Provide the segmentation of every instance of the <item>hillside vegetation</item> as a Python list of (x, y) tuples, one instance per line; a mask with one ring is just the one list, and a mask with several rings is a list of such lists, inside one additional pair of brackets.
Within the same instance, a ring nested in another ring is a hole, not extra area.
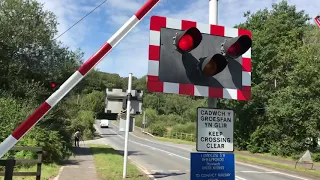
[[(236, 115), (235, 130), (235, 144), (238, 149), (254, 152), (270, 152), (275, 155), (292, 156), (309, 149), (313, 152), (317, 151), (317, 143), (320, 131), (320, 30), (315, 26), (309, 23), (310, 18), (303, 11), (299, 12), (284, 1), (274, 5), (270, 10), (264, 9), (255, 13), (245, 12), (246, 22), (236, 26), (247, 29), (253, 32), (252, 63), (252, 100), (248, 102), (223, 99), (219, 99), (218, 108), (234, 109)], [(73, 51), (58, 41), (53, 39), (57, 34), (57, 21), (54, 13), (43, 10), (42, 5), (33, 0), (2, 0), (0, 6), (0, 143), (47, 98), (54, 92), (49, 83), (54, 82), (60, 85), (84, 62), (82, 50)], [(127, 88), (127, 78), (123, 78), (116, 74), (111, 74), (92, 70), (88, 76), (83, 80), (59, 103), (24, 137), (19, 141), (18, 145), (33, 146), (42, 146), (45, 151), (44, 160), (48, 162), (59, 161), (68, 156), (72, 146), (72, 133), (79, 127), (84, 133), (86, 138), (92, 138), (94, 130), (92, 126), (95, 120), (95, 114), (102, 111), (104, 106), (103, 101), (105, 88)], [(149, 93), (146, 89), (146, 77), (139, 78), (133, 77), (133, 89), (139, 89), (146, 92), (143, 101), (147, 119), (147, 127), (154, 135), (163, 136), (169, 133), (181, 133), (196, 134), (196, 107), (207, 106), (207, 98), (169, 94)], [(34, 156), (28, 152), (19, 152), (15, 156)], [(142, 126), (142, 116), (137, 116), (136, 125)]]

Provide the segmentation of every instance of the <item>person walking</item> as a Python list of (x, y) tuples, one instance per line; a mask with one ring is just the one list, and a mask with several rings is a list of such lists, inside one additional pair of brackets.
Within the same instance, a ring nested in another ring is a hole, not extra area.
[(78, 128), (74, 135), (75, 140), (74, 138), (75, 143), (75, 147), (79, 147), (79, 143), (81, 135), (80, 131)]

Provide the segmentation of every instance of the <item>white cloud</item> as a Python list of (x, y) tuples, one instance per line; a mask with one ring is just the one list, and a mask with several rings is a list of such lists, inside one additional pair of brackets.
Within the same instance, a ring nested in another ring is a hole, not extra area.
[(141, 7), (141, 3), (142, 5), (144, 1), (137, 2), (130, 0), (108, 0), (108, 6), (109, 4), (108, 10), (110, 10), (114, 9), (118, 11), (120, 10), (121, 11), (125, 11), (134, 12)]
[(108, 23), (119, 26), (121, 26), (132, 16), (121, 14), (123, 13), (116, 12), (118, 13), (116, 13), (108, 18)]
[[(47, 10), (54, 12), (54, 13), (57, 17), (58, 25), (58, 33), (56, 37), (66, 30), (72, 25), (76, 22), (88, 12), (94, 8), (93, 5), (88, 6), (82, 5), (84, 4), (80, 5), (78, 1), (72, 0), (36, 0), (39, 2), (43, 4), (44, 4), (44, 9)], [(59, 38), (60, 41), (74, 49), (78, 48), (80, 43), (82, 43), (85, 39), (84, 35), (91, 30), (90, 26), (87, 26), (87, 22), (85, 20), (77, 24), (77, 26), (71, 29)]]

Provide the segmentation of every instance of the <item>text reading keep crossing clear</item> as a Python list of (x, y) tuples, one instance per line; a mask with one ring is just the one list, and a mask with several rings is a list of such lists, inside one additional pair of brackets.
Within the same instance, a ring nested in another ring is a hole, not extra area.
[(210, 150), (215, 151), (233, 151), (233, 110), (208, 109), (210, 108), (198, 108), (198, 139), (197, 150), (210, 151)]

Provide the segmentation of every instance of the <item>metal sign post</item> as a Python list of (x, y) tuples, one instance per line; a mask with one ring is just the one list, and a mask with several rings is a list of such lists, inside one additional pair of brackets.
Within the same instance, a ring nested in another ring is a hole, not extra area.
[(142, 124), (143, 122), (143, 133), (145, 130), (146, 124), (146, 120), (145, 111), (144, 113), (143, 120)]
[[(218, 0), (209, 0), (209, 24), (217, 25), (218, 23)], [(208, 107), (215, 108), (217, 107), (217, 98), (210, 98), (209, 96), (208, 101)]]
[[(234, 114), (232, 110), (215, 109), (217, 106), (217, 98), (212, 98), (208, 97), (208, 107), (199, 107), (197, 110), (197, 137), (196, 150), (205, 152), (195, 152), (190, 154), (191, 158), (191, 167), (190, 178), (193, 180), (211, 179), (228, 180), (235, 179), (235, 159), (233, 153), (222, 153), (225, 152), (233, 152), (234, 148), (233, 140), (234, 128)], [(209, 0), (209, 24), (216, 25), (218, 24), (218, 0)]]
[(126, 124), (125, 139), (124, 156), (123, 176), (123, 178), (126, 178), (127, 167), (128, 153), (128, 147), (129, 135), (130, 117), (130, 112), (129, 110), (131, 106), (131, 98), (132, 80), (132, 73), (129, 74), (128, 85), (128, 96), (127, 103), (126, 120)]

